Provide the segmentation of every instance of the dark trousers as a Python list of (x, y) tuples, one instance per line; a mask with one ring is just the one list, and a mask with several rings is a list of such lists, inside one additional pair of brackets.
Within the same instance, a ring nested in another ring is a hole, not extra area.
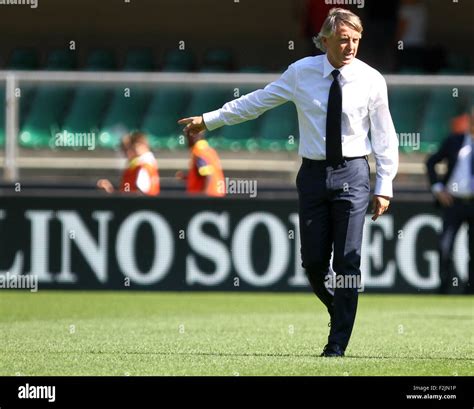
[(449, 288), (453, 285), (454, 272), (453, 270), (452, 253), (455, 239), (459, 229), (464, 222), (468, 223), (469, 231), (468, 229), (469, 265), (469, 277), (465, 292), (473, 294), (474, 286), (473, 280), (474, 273), (474, 199), (469, 200), (463, 200), (455, 197), (452, 206), (443, 208), (443, 229), (440, 235), (439, 245), (440, 265), (440, 292), (445, 293), (449, 292)]
[(334, 250), (332, 268), (337, 276), (351, 276), (352, 282), (360, 276), (361, 247), (364, 222), (370, 195), (370, 170), (368, 160), (364, 157), (346, 161), (340, 168), (328, 167), (327, 161), (309, 161), (304, 159), (297, 176), (296, 182), (299, 198), (299, 216), (302, 264), (314, 292), (327, 308), (331, 318), (331, 326), (328, 343), (339, 345), (343, 350), (347, 347), (354, 323), (358, 300), (358, 288), (354, 286), (336, 286), (333, 291), (327, 286), (326, 276), (330, 273), (329, 265), (332, 253)]

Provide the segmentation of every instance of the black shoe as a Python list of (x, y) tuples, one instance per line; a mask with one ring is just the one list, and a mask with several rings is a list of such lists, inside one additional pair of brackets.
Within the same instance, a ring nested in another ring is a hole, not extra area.
[(344, 352), (340, 346), (336, 344), (327, 344), (324, 348), (323, 353), (319, 356), (324, 357), (342, 357), (344, 356)]

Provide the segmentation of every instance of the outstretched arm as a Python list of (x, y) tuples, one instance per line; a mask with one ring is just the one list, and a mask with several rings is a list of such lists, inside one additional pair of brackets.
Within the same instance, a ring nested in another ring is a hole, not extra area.
[(186, 133), (189, 132), (193, 135), (207, 129), (211, 131), (225, 125), (232, 125), (257, 118), (267, 110), (278, 106), (286, 102), (293, 100), (297, 74), (295, 65), (292, 63), (279, 79), (267, 85), (264, 89), (260, 89), (227, 103), (220, 109), (197, 116), (184, 118), (177, 122), (181, 125), (186, 125), (182, 132)]

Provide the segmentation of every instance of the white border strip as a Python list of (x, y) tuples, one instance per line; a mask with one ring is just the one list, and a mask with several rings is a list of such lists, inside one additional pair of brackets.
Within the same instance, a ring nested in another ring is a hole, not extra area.
[[(66, 71), (0, 71), (0, 80), (6, 80), (8, 75), (13, 75), (18, 82), (37, 83), (88, 83), (117, 84), (130, 83), (146, 85), (151, 84), (212, 85), (254, 85), (258, 86), (265, 85), (277, 79), (281, 74), (276, 73), (268, 74), (228, 73), (177, 73), (159, 72), (155, 73), (127, 72), (102, 72)], [(407, 86), (474, 86), (474, 76), (460, 75), (384, 75), (388, 85)]]

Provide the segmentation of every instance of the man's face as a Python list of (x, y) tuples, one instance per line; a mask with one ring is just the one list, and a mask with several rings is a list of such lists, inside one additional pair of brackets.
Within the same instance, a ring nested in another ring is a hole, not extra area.
[(361, 34), (355, 30), (343, 24), (340, 24), (333, 35), (327, 38), (323, 36), (323, 43), (326, 48), (328, 60), (335, 68), (339, 68), (352, 62), (352, 61), (356, 56), (358, 49)]

